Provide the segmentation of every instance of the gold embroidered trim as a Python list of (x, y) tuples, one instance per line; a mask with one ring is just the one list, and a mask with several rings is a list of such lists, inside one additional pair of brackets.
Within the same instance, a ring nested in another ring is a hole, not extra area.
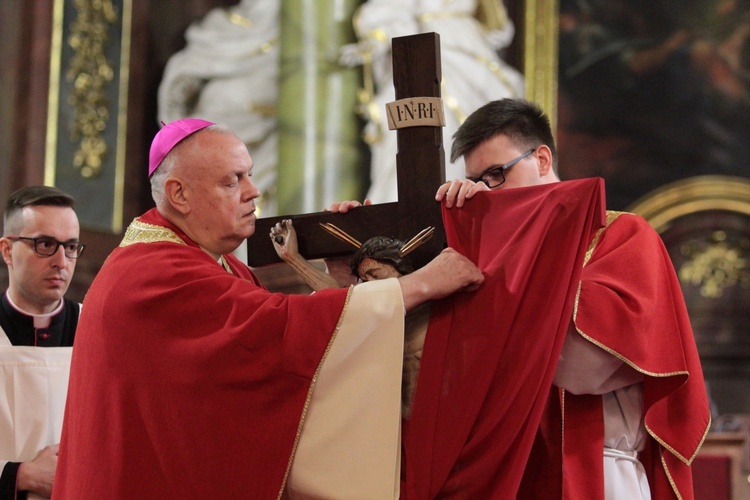
[(685, 458), (663, 440), (656, 435), (644, 422), (647, 431), (651, 437), (655, 440), (662, 446), (688, 466), (690, 466), (699, 452), (702, 445), (706, 438), (711, 426), (711, 417), (709, 414), (709, 420), (702, 437), (693, 454), (690, 458)]
[(653, 377), (662, 377), (662, 378), (680, 375), (689, 375), (689, 372), (685, 371), (679, 371), (663, 373), (650, 372), (639, 367), (634, 363), (619, 353), (590, 337), (584, 333), (576, 326), (576, 331), (587, 340), (624, 362), (640, 373)]
[(175, 233), (171, 230), (167, 228), (143, 222), (135, 218), (127, 229), (122, 241), (118, 247), (125, 247), (133, 244), (140, 243), (170, 242), (185, 245), (187, 244)]
[(588, 248), (584, 258), (583, 267), (586, 266), (595, 249), (601, 234), (609, 225), (621, 215), (628, 212), (624, 212), (612, 211), (606, 210), (606, 221), (605, 226), (599, 229), (592, 240), (592, 241)]
[(312, 394), (320, 372), (340, 329), (353, 292), (354, 286), (350, 286), (346, 297), (344, 305), (336, 326), (329, 342), (325, 350), (318, 366), (312, 378), (312, 382), (309, 388), (299, 423), (292, 450), (277, 499), (281, 500), (291, 469), (301, 435), (301, 431), (307, 414)]
[[(577, 332), (587, 340), (624, 362), (639, 372), (654, 377), (667, 377), (679, 375), (689, 375), (687, 371), (681, 371), (665, 373), (658, 373), (650, 372), (638, 367), (635, 363), (629, 360), (617, 352), (590, 337), (583, 332), (575, 323), (578, 311), (582, 283), (580, 280), (579, 283), (574, 303), (573, 320)], [(584, 261), (584, 267), (587, 263), (595, 249), (602, 231), (608, 227), (618, 217), (627, 212), (607, 211), (606, 216), (606, 226), (597, 231), (586, 253)]]
[(664, 459), (663, 455), (660, 450), (659, 454), (661, 463), (665, 473), (672, 488), (678, 500), (682, 500), (682, 497), (670, 473), (667, 465)]
[[(597, 341), (584, 333), (575, 323), (578, 310), (581, 288), (581, 281), (579, 283), (574, 304), (573, 319), (576, 330), (582, 337), (627, 364), (632, 368), (641, 373), (653, 377), (668, 377), (680, 375), (685, 375), (689, 376), (689, 372), (685, 371), (680, 371), (665, 373), (657, 373), (648, 371), (639, 367), (634, 363), (617, 352)], [(702, 438), (693, 455), (688, 459), (684, 457), (657, 435), (643, 422), (646, 429), (650, 436), (664, 448), (689, 466), (697, 455), (709, 431), (711, 419), (709, 417), (709, 423), (705, 430)], [(601, 234), (609, 225), (621, 215), (629, 212), (606, 211), (606, 223), (605, 227), (598, 230), (587, 251), (584, 261), (584, 267), (592, 255)], [(673, 488), (679, 499), (681, 497), (662, 458), (662, 462), (666, 473)]]
[[(560, 471), (561, 477), (565, 478), (564, 473), (565, 469), (564, 465), (565, 449), (565, 403), (566, 393), (565, 389), (560, 389), (561, 407), (561, 448), (560, 467)], [(565, 497), (564, 484), (565, 486), (565, 481), (563, 478), (563, 497)], [(553, 388), (555, 387), (553, 384)]]

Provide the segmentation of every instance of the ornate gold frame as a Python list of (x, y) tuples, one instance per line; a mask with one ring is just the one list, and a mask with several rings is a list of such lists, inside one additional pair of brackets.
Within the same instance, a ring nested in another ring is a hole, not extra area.
[[(117, 80), (110, 82), (117, 87), (117, 102), (112, 104), (107, 111), (109, 122), (117, 128), (115, 144), (107, 146), (114, 151), (103, 160), (102, 168), (111, 168), (115, 171), (108, 179), (112, 185), (102, 186), (101, 181), (96, 179), (97, 173), (82, 169), (76, 182), (67, 181), (65, 186), (61, 185), (60, 170), (68, 165), (61, 165), (62, 160), (58, 157), (60, 134), (67, 132), (60, 130), (59, 122), (62, 113), (69, 112), (74, 105), (61, 97), (63, 72), (71, 69), (71, 58), (63, 60), (64, 49), (63, 45), (70, 37), (66, 38), (65, 11), (72, 4), (71, 0), (54, 0), (50, 58), (50, 74), (45, 149), (44, 184), (63, 188), (80, 201), (78, 211), (82, 226), (92, 229), (105, 229), (114, 233), (122, 233), (123, 219), (128, 90), (132, 15), (132, 0), (115, 0), (119, 13), (119, 24), (110, 32), (119, 33), (118, 49)], [(104, 223), (96, 215), (100, 208), (90, 213), (86, 207), (101, 207), (111, 203), (111, 220)], [(84, 123), (74, 120), (79, 128), (92, 127), (92, 123)], [(84, 10), (94, 8), (84, 3), (75, 7)], [(96, 141), (106, 144), (105, 138), (97, 134)], [(99, 66), (94, 74), (85, 76), (94, 77), (96, 73), (108, 69)], [(76, 26), (71, 22), (67, 30), (74, 31)], [(76, 54), (85, 60), (86, 54)]]
[(669, 228), (671, 221), (694, 212), (713, 210), (723, 210), (750, 215), (750, 179), (740, 177), (712, 176), (696, 176), (665, 185), (633, 203), (628, 210), (644, 217), (660, 234)]

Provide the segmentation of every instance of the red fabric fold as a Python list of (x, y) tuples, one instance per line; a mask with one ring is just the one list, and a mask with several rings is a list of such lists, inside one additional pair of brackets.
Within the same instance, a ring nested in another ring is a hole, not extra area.
[(137, 243), (114, 250), (93, 282), (86, 297), (76, 338), (54, 495), (58, 498), (208, 498), (277, 497), (283, 484), (313, 376), (336, 327), (346, 299), (347, 290), (332, 290), (301, 298), (266, 292), (246, 266), (232, 256), (225, 256), (235, 275), (231, 274), (154, 210), (144, 215), (140, 221), (170, 229), (187, 244), (169, 242)]
[[(650, 434), (664, 445), (650, 444), (659, 449), (682, 498), (692, 498), (692, 480), (688, 463), (694, 458), (710, 426), (710, 412), (700, 360), (680, 286), (668, 253), (657, 233), (641, 217), (625, 213), (618, 216), (603, 232), (582, 274), (576, 326), (581, 333), (591, 338), (646, 375), (644, 383), (645, 424)], [(647, 471), (652, 489), (656, 488), (671, 492), (670, 482), (658, 456)]]
[(402, 495), (410, 500), (440, 497), (463, 498), (515, 498), (541, 417), (572, 310), (585, 251), (595, 231), (604, 224), (603, 182), (596, 178), (479, 194), (462, 209), (444, 209), (443, 214), (448, 244), (472, 260), (485, 273), (486, 281), (476, 293), (455, 295), (433, 306), (412, 413), (404, 432), (405, 482)]
[[(639, 456), (648, 477), (652, 499), (678, 498), (693, 499), (692, 472), (687, 462), (695, 456), (710, 426), (710, 412), (699, 358), (681, 290), (669, 256), (659, 236), (643, 218), (631, 214), (608, 212), (609, 225), (599, 235), (581, 275), (581, 282), (574, 321), (579, 333), (643, 373), (644, 419), (649, 433), (659, 441), (649, 438)], [(602, 445), (603, 419), (600, 397), (566, 393), (563, 401), (550, 397), (524, 480), (523, 491), (538, 499), (603, 499)], [(564, 470), (564, 478), (557, 471)]]

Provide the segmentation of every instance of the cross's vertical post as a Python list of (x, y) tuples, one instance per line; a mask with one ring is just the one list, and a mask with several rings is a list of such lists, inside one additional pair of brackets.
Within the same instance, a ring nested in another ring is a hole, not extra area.
[[(445, 238), (439, 204), (434, 199), (438, 187), (445, 182), (445, 160), (442, 128), (433, 126), (417, 126), (399, 129), (397, 140), (398, 213), (403, 237), (408, 238), (429, 225), (436, 227), (435, 235), (422, 249), (423, 255), (431, 257), (440, 252), (445, 246)], [(394, 38), (392, 44), (393, 74), (396, 100), (423, 97), (441, 97), (441, 59), (439, 33), (425, 33), (416, 35)]]
[[(344, 214), (321, 213), (279, 216), (260, 219), (256, 222), (255, 234), (248, 239), (248, 263), (255, 267), (280, 262), (268, 235), (271, 227), (283, 219), (292, 219), (297, 233), (300, 253), (308, 259), (343, 256), (353, 253), (353, 248), (328, 234), (318, 224), (329, 221), (363, 242), (373, 236), (392, 236), (407, 240), (430, 225), (436, 228), (434, 237), (414, 252), (415, 262), (419, 264), (431, 259), (445, 247), (445, 240), (440, 205), (434, 198), (437, 189), (445, 180), (444, 156), (441, 126), (420, 126), (400, 127), (396, 132), (398, 145), (397, 164), (398, 202), (361, 207)], [(432, 97), (440, 98), (441, 76), (439, 36), (436, 32), (393, 38), (392, 53), (395, 93), (397, 99)]]

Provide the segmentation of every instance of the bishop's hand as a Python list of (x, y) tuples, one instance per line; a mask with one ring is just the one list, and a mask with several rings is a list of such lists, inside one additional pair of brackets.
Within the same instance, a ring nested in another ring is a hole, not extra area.
[(424, 266), (410, 274), (398, 278), (401, 285), (405, 308), (409, 311), (418, 305), (429, 300), (440, 299), (459, 291), (474, 291), (483, 283), (484, 279), (483, 273), (468, 259), (451, 248), (446, 248), (431, 261)]

